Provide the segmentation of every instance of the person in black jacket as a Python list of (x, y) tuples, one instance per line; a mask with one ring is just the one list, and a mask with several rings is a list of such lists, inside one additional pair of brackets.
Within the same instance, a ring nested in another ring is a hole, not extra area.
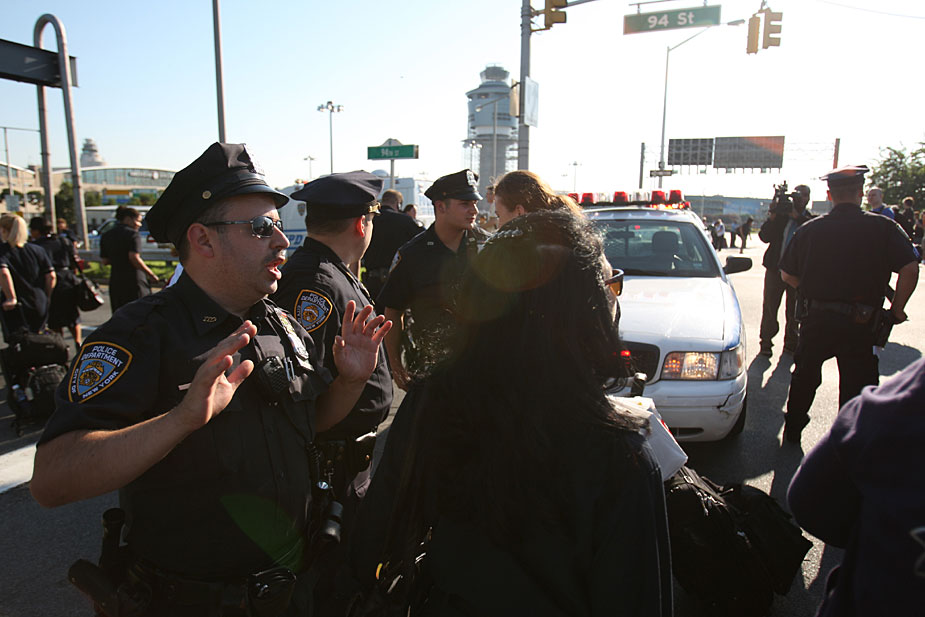
[(770, 206), (768, 217), (759, 230), (759, 239), (769, 244), (762, 261), (766, 270), (764, 284), (762, 315), (759, 334), (760, 340), (760, 354), (769, 358), (772, 354), (772, 340), (779, 330), (778, 314), (782, 297), (786, 296), (785, 309), (784, 352), (793, 353), (796, 349), (798, 337), (798, 327), (794, 315), (796, 296), (794, 290), (781, 280), (779, 265), (781, 255), (797, 228), (814, 216), (806, 207), (810, 200), (810, 188), (805, 185), (798, 185), (794, 190), (792, 209), (785, 211), (779, 206), (775, 197)]
[(48, 317), (49, 299), (56, 284), (56, 275), (52, 264), (46, 252), (38, 246), (27, 242), (29, 236), (26, 223), (21, 217), (7, 214), (0, 217), (0, 238), (3, 242), (0, 252), (0, 288), (2, 292), (2, 322), (5, 339), (18, 330), (26, 330), (37, 333), (44, 330)]
[[(463, 278), (458, 305), (462, 333), (449, 359), (409, 392), (394, 420), (381, 462), (361, 510), (351, 549), (354, 576), (365, 586), (374, 585), (379, 562), (407, 563), (427, 529), (431, 529), (425, 564), (431, 581), (425, 614), (442, 616), (577, 615), (668, 616), (672, 611), (672, 582), (663, 487), (659, 469), (642, 437), (643, 421), (616, 411), (603, 391), (610, 378), (627, 375), (613, 316), (617, 300), (607, 284), (611, 272), (600, 239), (585, 219), (561, 209), (524, 214), (505, 225), (490, 239)], [(387, 566), (378, 578), (387, 584), (398, 571)]]
[(363, 259), (363, 264), (366, 270), (363, 281), (373, 300), (377, 298), (386, 280), (396, 252), (402, 246), (424, 230), (412, 218), (401, 213), (402, 195), (398, 190), (390, 189), (382, 194), (380, 212), (376, 219), (371, 241)]
[(74, 245), (65, 234), (52, 234), (50, 225), (43, 217), (35, 217), (30, 220), (29, 226), (33, 243), (43, 248), (48, 254), (54, 268), (57, 280), (51, 298), (49, 310), (48, 327), (60, 334), (65, 326), (72, 333), (78, 351), (82, 340), (81, 335), (80, 314), (77, 304), (76, 290), (79, 280), (75, 273), (77, 257)]
[(158, 277), (147, 265), (141, 257), (141, 240), (138, 230), (141, 226), (142, 216), (136, 209), (127, 207), (119, 207), (116, 213), (118, 224), (104, 234), (100, 241), (100, 258), (103, 265), (111, 265), (110, 282), (110, 298), (113, 312), (125, 304), (151, 294), (150, 283), (159, 281)]

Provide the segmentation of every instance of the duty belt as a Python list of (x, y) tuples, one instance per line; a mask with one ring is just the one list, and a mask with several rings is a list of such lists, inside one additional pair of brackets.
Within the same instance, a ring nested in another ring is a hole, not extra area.
[(873, 314), (875, 308), (871, 306), (857, 303), (850, 303), (834, 301), (809, 300), (809, 311), (818, 311), (834, 313), (850, 317), (857, 323), (867, 323)]

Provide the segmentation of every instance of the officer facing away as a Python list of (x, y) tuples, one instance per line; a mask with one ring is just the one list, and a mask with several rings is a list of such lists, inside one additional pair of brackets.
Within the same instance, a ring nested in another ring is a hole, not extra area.
[(34, 498), (45, 507), (61, 505), (118, 489), (127, 524), (124, 547), (103, 552), (108, 585), (119, 588), (120, 602), (103, 606), (106, 615), (242, 615), (305, 615), (311, 609), (310, 566), (323, 513), (315, 512), (325, 488), (315, 469), (312, 442), (315, 432), (330, 429), (350, 413), (377, 364), (379, 345), (389, 327), (380, 316), (370, 320), (371, 306), (357, 312), (349, 305), (332, 351), (338, 376), (332, 380), (313, 341), (297, 321), (266, 299), (276, 288), (287, 245), (277, 211), (289, 198), (270, 188), (244, 144), (213, 143), (196, 161), (177, 173), (147, 216), (153, 237), (176, 244), (184, 272), (175, 285), (126, 306), (90, 336), (57, 393), (57, 407), (38, 445), (31, 488)]
[[(474, 225), (478, 211), (476, 204), (481, 198), (477, 190), (479, 177), (469, 169), (440, 177), (424, 194), (434, 203), (435, 222), (425, 231), (400, 248), (395, 257), (390, 274), (377, 301), (385, 309), (385, 317), (395, 325), (385, 339), (393, 378), (400, 388), (407, 390), (412, 377), (426, 374), (433, 365), (445, 357), (448, 339), (455, 331), (455, 299), (457, 286), (470, 261), (470, 252), (477, 252), (478, 245), (487, 239), (487, 234)], [(407, 365), (402, 355), (402, 339), (405, 328), (404, 311), (409, 308), (413, 321), (410, 336), (415, 355)]]
[[(807, 222), (797, 230), (781, 257), (780, 268), (783, 281), (799, 290), (804, 301), (806, 314), (802, 319), (788, 399), (784, 437), (788, 442), (799, 443), (802, 429), (809, 423), (808, 413), (821, 380), (821, 367), (825, 360), (836, 356), (839, 367), (839, 406), (859, 394), (864, 386), (879, 384), (878, 358), (874, 352), (875, 330), (881, 318), (901, 324), (907, 317), (903, 309), (918, 283), (918, 266), (913, 249), (902, 229), (888, 218), (861, 210), (864, 176), (869, 170), (866, 166), (847, 166), (830, 172), (821, 178), (828, 183), (830, 200), (835, 204), (830, 213)], [(888, 313), (881, 309), (892, 271), (898, 273), (896, 288)]]
[(772, 355), (772, 340), (779, 330), (778, 314), (782, 297), (785, 297), (785, 322), (783, 348), (786, 353), (793, 353), (796, 348), (798, 336), (798, 327), (794, 314), (797, 293), (783, 281), (780, 275), (779, 262), (784, 249), (792, 238), (797, 228), (815, 215), (805, 210), (810, 200), (810, 188), (805, 185), (798, 185), (793, 192), (791, 209), (777, 202), (776, 195), (769, 208), (769, 214), (759, 231), (759, 238), (769, 245), (763, 257), (763, 265), (766, 269), (764, 281), (762, 315), (760, 326), (760, 355), (767, 357)]
[[(298, 322), (310, 333), (318, 348), (317, 361), (335, 377), (340, 373), (330, 352), (339, 333), (341, 321), (351, 300), (356, 306), (364, 306), (373, 302), (366, 291), (346, 265), (358, 262), (366, 251), (378, 220), (379, 205), (377, 198), (383, 182), (379, 177), (363, 171), (328, 175), (311, 182), (291, 196), (306, 203), (307, 240), (281, 268), (282, 278), (272, 299), (295, 316)], [(335, 426), (321, 434), (316, 442), (321, 445), (325, 460), (324, 473), (340, 499), (349, 493), (362, 497), (369, 480), (368, 470), (378, 424), (387, 416), (392, 400), (392, 384), (384, 348), (380, 345), (377, 365), (349, 415)]]

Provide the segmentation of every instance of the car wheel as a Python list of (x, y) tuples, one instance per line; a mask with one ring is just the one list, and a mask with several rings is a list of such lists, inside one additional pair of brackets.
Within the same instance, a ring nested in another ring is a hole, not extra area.
[(744, 429), (747, 413), (747, 395), (743, 401), (743, 405), (741, 411), (737, 420), (728, 434), (725, 439), (731, 439), (741, 434)]

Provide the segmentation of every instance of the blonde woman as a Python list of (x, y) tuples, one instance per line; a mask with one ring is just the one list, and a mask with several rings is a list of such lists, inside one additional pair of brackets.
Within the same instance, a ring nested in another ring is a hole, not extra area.
[(27, 243), (29, 234), (26, 223), (21, 217), (7, 214), (0, 217), (0, 239), (4, 243), (0, 249), (0, 289), (2, 293), (2, 321), (5, 338), (18, 330), (37, 332), (44, 330), (48, 315), (49, 299), (56, 282), (56, 277), (53, 266), (46, 252), (39, 246)]

